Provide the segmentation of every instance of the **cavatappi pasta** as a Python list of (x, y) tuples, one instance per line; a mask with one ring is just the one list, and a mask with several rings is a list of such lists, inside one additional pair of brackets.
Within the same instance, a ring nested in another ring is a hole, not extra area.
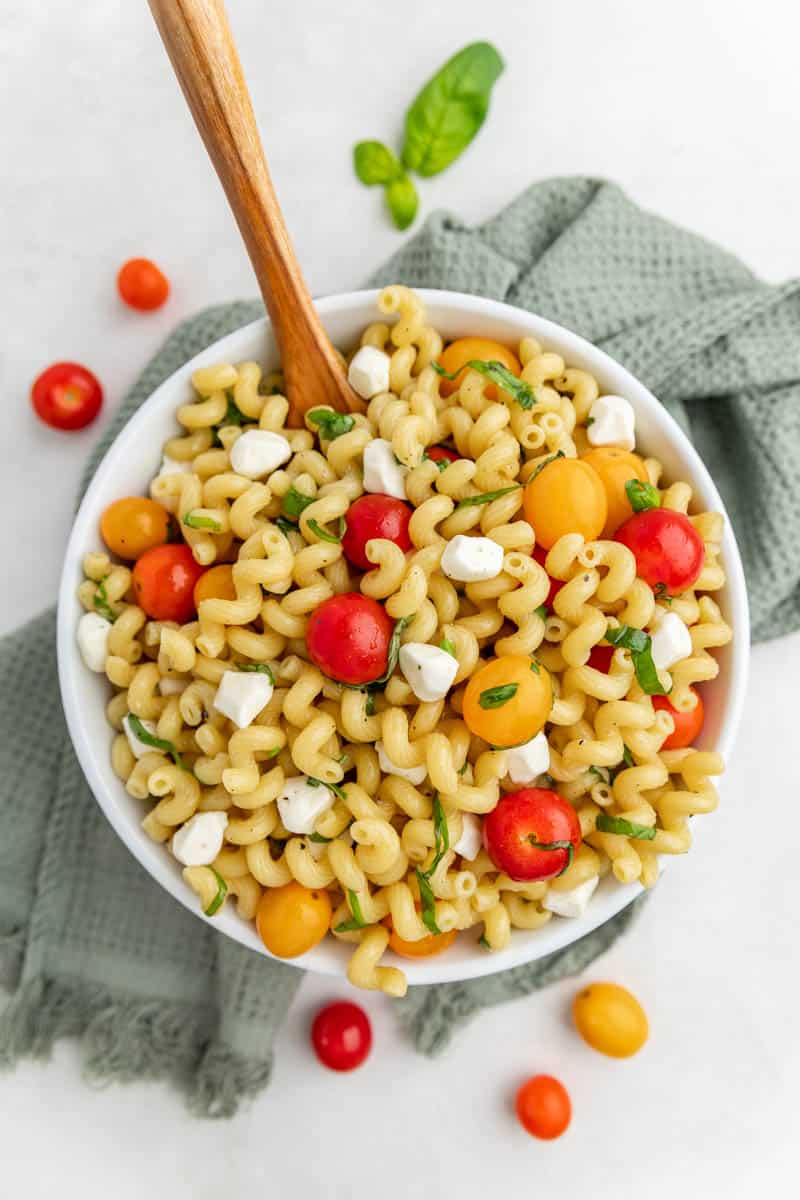
[[(130, 498), (106, 510), (101, 528), (109, 550), (85, 557), (79, 644), (87, 665), (108, 677), (112, 767), (142, 808), (142, 828), (182, 863), (184, 878), (209, 916), (231, 901), (278, 956), (301, 954), (326, 933), (353, 945), (348, 976), (356, 985), (402, 996), (406, 977), (385, 951), (411, 956), (444, 950), (467, 929), (488, 951), (503, 948), (517, 929), (536, 930), (554, 917), (581, 916), (600, 878), (653, 885), (660, 856), (689, 850), (691, 817), (714, 810), (720, 756), (691, 746), (702, 723), (702, 685), (719, 672), (715, 653), (732, 635), (714, 596), (723, 585), (720, 514), (694, 511), (689, 485), (662, 481), (659, 461), (635, 455), (634, 410), (623, 397), (602, 396), (596, 380), (528, 336), (514, 349), (471, 337), (445, 346), (413, 292), (396, 285), (380, 293), (380, 314), (348, 361), (350, 380), (367, 404), (352, 417), (312, 408), (302, 429), (289, 428), (279, 373), (264, 377), (256, 362), (198, 369), (147, 500)], [(168, 543), (154, 514), (165, 510), (173, 529)]]

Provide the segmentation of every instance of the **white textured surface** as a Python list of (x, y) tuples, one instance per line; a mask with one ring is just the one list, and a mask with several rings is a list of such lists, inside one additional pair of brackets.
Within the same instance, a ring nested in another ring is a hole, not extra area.
[[(223, 1126), (192, 1123), (174, 1096), (155, 1084), (93, 1092), (82, 1084), (75, 1049), (62, 1046), (51, 1066), (27, 1065), (0, 1080), (0, 1141), (5, 1195), (130, 1198), (146, 1195), (204, 1200), (257, 1188), (300, 1197), (518, 1196), (531, 1186), (604, 1197), (696, 1195), (742, 1197), (790, 1190), (795, 1170), (790, 1144), (800, 1052), (795, 1008), (799, 956), (791, 886), (800, 767), (780, 748), (792, 743), (800, 636), (756, 650), (745, 724), (714, 825), (717, 841), (665, 879), (637, 929), (592, 974), (626, 983), (638, 993), (652, 1018), (652, 1041), (638, 1058), (622, 1064), (594, 1055), (573, 1034), (565, 1017), (573, 983), (478, 1017), (436, 1063), (412, 1055), (381, 998), (367, 997), (377, 1036), (372, 1060), (353, 1077), (322, 1072), (307, 1049), (306, 1026), (317, 1002), (349, 989), (307, 979), (280, 1043), (273, 1086), (241, 1117)], [(800, 172), (796, 152), (798, 14), (785, 2), (647, 5), (631, 0), (498, 0), (490, 9), (474, 0), (391, 6), (353, 0), (338, 8), (322, 0), (228, 0), (279, 192), (313, 291), (321, 293), (355, 286), (399, 241), (380, 212), (379, 192), (362, 190), (351, 178), (349, 147), (360, 137), (392, 138), (413, 89), (459, 44), (491, 36), (509, 60), (486, 129), (470, 153), (441, 178), (421, 185), (423, 212), (442, 205), (480, 221), (536, 176), (585, 172), (617, 178), (636, 200), (729, 246), (772, 280), (800, 272)], [(5, 418), (0, 497), (27, 518), (0, 530), (6, 576), (0, 619), (5, 630), (44, 605), (54, 593), (77, 478), (100, 425), (72, 437), (46, 431), (29, 413), (26, 390), (37, 371), (57, 357), (76, 357), (97, 371), (106, 387), (107, 416), (174, 322), (205, 304), (253, 294), (247, 262), (142, 3), (93, 0), (73, 7), (40, 0), (0, 0), (0, 110), (5, 147), (0, 236), (5, 321), (0, 373)], [(576, 1114), (569, 1136), (549, 1146), (524, 1138), (509, 1114), (509, 1099), (521, 1077), (543, 1069), (559, 1075), (571, 1090)], [(143, 317), (116, 303), (113, 278), (120, 262), (136, 253), (152, 256), (172, 277), (174, 296), (163, 312)]]

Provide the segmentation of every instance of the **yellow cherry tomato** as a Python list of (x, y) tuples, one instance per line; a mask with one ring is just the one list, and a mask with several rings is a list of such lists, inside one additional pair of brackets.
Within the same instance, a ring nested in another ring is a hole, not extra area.
[[(474, 337), (465, 337), (450, 343), (439, 356), (438, 363), (450, 374), (459, 373), (455, 381), (440, 378), (440, 390), (442, 395), (450, 395), (457, 389), (464, 377), (466, 364), (471, 360), (477, 360), (485, 362), (494, 361), (499, 362), (514, 374), (519, 375), (521, 371), (521, 364), (515, 354), (507, 346), (490, 339)], [(486, 398), (495, 399), (497, 394), (496, 386), (491, 384), (486, 387)]]
[(632, 516), (632, 510), (625, 488), (626, 482), (635, 479), (647, 484), (649, 480), (644, 463), (638, 455), (617, 447), (606, 446), (595, 448), (581, 456), (581, 461), (589, 465), (599, 476), (605, 490), (607, 505), (607, 519), (601, 535), (605, 538), (610, 538), (624, 521)]
[(147, 550), (166, 543), (169, 533), (169, 514), (163, 506), (150, 499), (142, 497), (126, 497), (113, 502), (102, 514), (100, 524), (101, 534), (109, 550), (119, 557), (128, 560), (136, 560)]
[(592, 1048), (611, 1057), (622, 1058), (628, 1057), (638, 1052), (647, 1040), (649, 1031), (647, 1017), (637, 999), (625, 988), (615, 984), (605, 982), (588, 985), (576, 995), (573, 1005), (573, 1015), (576, 1027), (583, 1038)]
[(308, 889), (295, 880), (281, 887), (267, 889), (260, 899), (256, 914), (257, 930), (267, 950), (279, 958), (293, 958), (304, 954), (322, 940), (329, 928), (332, 910), (329, 894), (323, 889)]
[(554, 458), (541, 468), (526, 485), (523, 495), (523, 507), (526, 520), (534, 527), (537, 544), (548, 550), (566, 533), (581, 533), (587, 542), (599, 537), (605, 525), (607, 516), (607, 503), (605, 489), (599, 476), (587, 463), (575, 458)]
[(447, 950), (455, 940), (458, 934), (457, 930), (448, 931), (437, 935), (433, 934), (415, 941), (408, 941), (400, 937), (393, 928), (391, 918), (387, 917), (383, 922), (390, 930), (389, 948), (400, 956), (407, 958), (413, 958), (434, 956)]
[(549, 714), (553, 698), (552, 686), (549, 674), (543, 666), (524, 655), (509, 655), (490, 660), (475, 673), (468, 682), (463, 699), (463, 719), (471, 732), (494, 746), (505, 747), (517, 745), (533, 738), (543, 727)]
[(195, 608), (199, 607), (200, 601), (208, 599), (236, 600), (237, 596), (233, 581), (232, 564), (220, 564), (204, 572), (196, 582), (193, 595)]

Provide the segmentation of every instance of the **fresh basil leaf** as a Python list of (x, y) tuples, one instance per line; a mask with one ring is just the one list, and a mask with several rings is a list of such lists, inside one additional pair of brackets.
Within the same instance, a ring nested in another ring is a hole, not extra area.
[(598, 831), (625, 836), (641, 840), (654, 840), (657, 831), (655, 827), (644, 826), (620, 817), (601, 812), (596, 818), (596, 827)]
[(466, 149), (482, 126), (488, 111), (491, 89), (504, 68), (504, 62), (495, 48), (485, 41), (469, 44), (448, 60), (424, 86), (407, 111), (405, 121), (405, 142), (402, 155), (404, 165), (425, 177), (433, 176), (446, 168)]
[(422, 908), (421, 913), (422, 920), (429, 932), (436, 935), (442, 933), (436, 922), (435, 911), (435, 898), (429, 881), (425, 874), (418, 868), (416, 868), (416, 875), (419, 888)]
[(563, 451), (558, 451), (558, 452), (548, 457), (537, 466), (530, 479), (529, 482), (536, 478), (548, 465), (560, 458), (566, 457)]
[(486, 689), (479, 694), (479, 706), (483, 709), (495, 709), (503, 706), (516, 695), (518, 688), (518, 683), (510, 683), (512, 684), (501, 685)]
[(522, 484), (515, 484), (510, 486), (496, 491), (467, 497), (457, 502), (455, 509), (457, 510), (469, 507), (477, 506), (492, 502), (522, 487)]
[(390, 148), (376, 140), (365, 140), (356, 144), (353, 151), (353, 163), (355, 172), (359, 180), (367, 186), (386, 185), (403, 173), (402, 165)]
[(404, 230), (412, 224), (417, 214), (419, 200), (416, 188), (412, 180), (404, 174), (399, 178), (392, 180), (388, 185), (385, 193), (387, 205), (395, 226), (400, 230)]
[(221, 525), (214, 519), (208, 516), (198, 515), (193, 512), (187, 512), (182, 519), (182, 524), (188, 527), (195, 529), (208, 530), (215, 533), (221, 533)]
[(258, 673), (267, 675), (274, 687), (276, 681), (272, 670), (267, 663), (237, 663), (236, 668), (241, 672)]
[(357, 893), (351, 889), (347, 889), (347, 893), (349, 906), (352, 913), (352, 918), (339, 924), (335, 928), (335, 932), (344, 932), (363, 929), (367, 926)]
[(539, 675), (541, 672), (540, 664), (534, 659), (531, 659), (530, 664), (530, 668), (535, 674)]
[(434, 793), (433, 800), (433, 817), (435, 844), (435, 854), (430, 866), (423, 874), (428, 878), (432, 876), (450, 845), (449, 836), (449, 830), (446, 818), (438, 793)]
[(275, 523), (284, 535), (287, 536), (289, 532), (298, 532), (298, 527), (296, 523), (283, 516), (278, 516), (275, 521)]
[(486, 937), (483, 933), (478, 940), (478, 944), (487, 950), (491, 950), (491, 946)]
[(635, 766), (635, 761), (631, 751), (627, 745), (623, 745), (623, 762), (628, 768)]
[(445, 637), (440, 643), (440, 648), (452, 656), (457, 657), (454, 643)]
[(228, 891), (228, 887), (226, 881), (212, 866), (211, 869), (217, 881), (217, 893), (208, 906), (204, 911), (206, 916), (213, 916), (220, 908), (224, 901)]
[(624, 624), (616, 628), (606, 630), (605, 641), (614, 646), (621, 646), (630, 650), (637, 680), (645, 693), (651, 695), (665, 695), (668, 691), (661, 685), (652, 657), (650, 636), (644, 631)]
[(649, 482), (645, 483), (635, 479), (629, 479), (625, 485), (625, 490), (630, 505), (634, 512), (638, 512), (660, 507), (661, 501), (659, 490)]
[(455, 381), (466, 368), (472, 369), (488, 379), (510, 395), (525, 410), (531, 409), (536, 400), (535, 393), (530, 385), (515, 375), (502, 364), (494, 360), (487, 361), (477, 360), (470, 360), (455, 372), (449, 373), (436, 362), (430, 364), (439, 375), (451, 381)]
[(307, 523), (309, 529), (322, 540), (329, 543), (337, 543), (341, 542), (347, 527), (344, 517), (339, 517), (339, 524), (340, 532), (338, 536), (325, 529), (314, 519), (309, 519)]
[(308, 420), (317, 425), (320, 437), (326, 440), (331, 441), (349, 432), (353, 429), (355, 422), (352, 415), (338, 412), (323, 408), (310, 410), (306, 415)]
[(535, 847), (540, 850), (545, 851), (567, 850), (568, 854), (567, 861), (563, 869), (559, 872), (557, 877), (559, 877), (567, 871), (571, 865), (574, 857), (574, 844), (569, 840), (564, 840), (549, 842), (539, 842), (533, 834), (532, 834), (528, 836), (528, 841)]
[(305, 508), (314, 502), (314, 497), (310, 497), (300, 492), (292, 485), (284, 496), (282, 503), (284, 511), (288, 516), (297, 518), (301, 515)]
[(107, 593), (106, 582), (108, 576), (104, 576), (99, 582), (93, 597), (93, 608), (102, 616), (113, 624), (118, 615), (111, 606)]
[(549, 610), (547, 604), (542, 604), (534, 610), (535, 615), (538, 615), (542, 620), (546, 620), (549, 614)]
[(180, 755), (171, 741), (151, 734), (136, 715), (129, 713), (128, 718), (129, 724), (135, 736), (143, 743), (170, 756), (178, 767), (191, 773), (184, 763)]

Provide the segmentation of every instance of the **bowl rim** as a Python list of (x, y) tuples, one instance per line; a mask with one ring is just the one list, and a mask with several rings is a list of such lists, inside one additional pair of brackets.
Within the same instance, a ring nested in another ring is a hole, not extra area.
[[(77, 510), (65, 552), (58, 594), (57, 627), (58, 674), (66, 723), (78, 761), (92, 793), (117, 835), (148, 874), (183, 906), (222, 933), (270, 959), (250, 923), (223, 913), (224, 920), (207, 918), (197, 906), (194, 894), (185, 886), (168, 853), (145, 836), (134, 842), (103, 776), (102, 756), (106, 777), (110, 769), (107, 744), (97, 750), (84, 727), (77, 691), (79, 658), (75, 654), (75, 565), (85, 551), (85, 532), (98, 513), (96, 498), (101, 494), (122, 447), (134, 443), (140, 431), (197, 366), (226, 357), (237, 358), (235, 346), (270, 330), (269, 317), (260, 317), (208, 345), (164, 380), (129, 418), (103, 456)], [(743, 566), (728, 514), (716, 487), (699, 454), (672, 416), (640, 381), (610, 355), (566, 327), (515, 305), (470, 294), (436, 289), (413, 288), (428, 308), (445, 307), (457, 317), (481, 317), (516, 326), (524, 324), (532, 335), (547, 343), (566, 344), (586, 369), (602, 377), (615, 376), (615, 388), (644, 410), (685, 464), (694, 490), (702, 490), (704, 501), (725, 516), (723, 552), (732, 628), (725, 711), (716, 747), (727, 761), (742, 717), (749, 667), (749, 611)], [(566, 947), (615, 916), (645, 890), (640, 883), (618, 885), (603, 903), (591, 904), (583, 918), (558, 921), (541, 951), (536, 937), (518, 929), (509, 946), (490, 955), (478, 948), (468, 958), (447, 963), (447, 956), (416, 960), (395, 960), (402, 966), (410, 986), (463, 981), (520, 966)], [(381, 288), (336, 293), (314, 301), (323, 320), (339, 315), (366, 322), (377, 319), (375, 302)], [(291, 964), (322, 974), (343, 977), (341, 946), (335, 942), (336, 954), (319, 951), (331, 941), (327, 939)]]

